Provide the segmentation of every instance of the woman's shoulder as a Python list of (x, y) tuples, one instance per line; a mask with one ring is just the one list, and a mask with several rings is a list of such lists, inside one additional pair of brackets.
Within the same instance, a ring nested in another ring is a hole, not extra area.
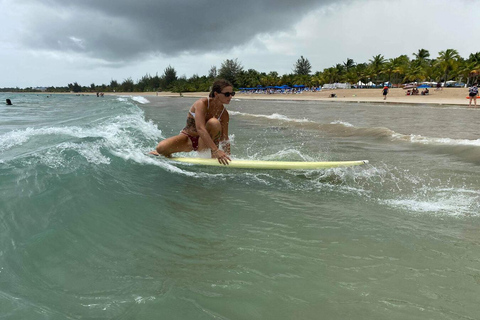
[(197, 108), (203, 109), (204, 108), (206, 109), (208, 105), (208, 101), (207, 99), (209, 98), (202, 98), (198, 99), (198, 100), (194, 102), (193, 106)]
[(221, 116), (221, 119), (224, 119), (228, 121), (229, 119), (229, 113), (227, 109), (225, 108)]

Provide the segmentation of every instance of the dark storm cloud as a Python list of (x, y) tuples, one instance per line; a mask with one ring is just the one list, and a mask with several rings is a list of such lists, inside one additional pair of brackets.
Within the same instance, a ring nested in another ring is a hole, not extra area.
[[(260, 33), (271, 33), (279, 31), (287, 31), (307, 13), (320, 7), (335, 2), (331, 0), (269, 0), (225, 1), (191, 0), (157, 1), (153, 0), (120, 0), (114, 1), (84, 0), (72, 2), (61, 0), (44, 0), (41, 12), (36, 12), (30, 15), (27, 21), (28, 27), (21, 38), (24, 45), (32, 49), (44, 49), (56, 51), (71, 51), (114, 62), (138, 59), (150, 54), (176, 55), (182, 53), (220, 52), (245, 43)], [(32, 4), (39, 5), (38, 1), (20, 0), (21, 4)]]

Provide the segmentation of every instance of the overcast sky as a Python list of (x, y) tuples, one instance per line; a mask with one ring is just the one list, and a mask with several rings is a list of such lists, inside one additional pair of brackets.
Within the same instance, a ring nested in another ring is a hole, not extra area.
[(427, 49), (434, 59), (442, 49), (454, 48), (466, 59), (470, 53), (480, 52), (480, 0), (294, 0), (225, 0), (221, 1), (197, 0), (0, 0), (0, 87), (63, 86), (75, 82), (88, 87), (91, 83), (108, 85), (112, 79), (121, 82), (129, 77), (136, 81), (146, 74), (162, 75), (166, 67), (172, 65), (179, 76), (206, 75), (212, 66), (219, 68), (224, 60), (237, 58), (245, 69), (253, 68), (261, 72), (277, 71), (280, 75), (291, 73), (295, 62), (302, 55), (310, 61), (314, 72), (351, 59), (358, 63), (367, 62), (375, 55), (381, 54), (388, 59), (404, 54), (411, 56), (420, 49)]

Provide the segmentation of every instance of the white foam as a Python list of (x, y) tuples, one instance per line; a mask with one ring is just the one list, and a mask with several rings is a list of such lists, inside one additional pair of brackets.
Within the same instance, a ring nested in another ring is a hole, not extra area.
[(471, 215), (472, 213), (471, 207), (475, 205), (475, 198), (455, 194), (448, 197), (440, 197), (437, 199), (395, 199), (380, 201), (388, 205), (408, 210), (417, 213), (426, 213), (453, 216)]
[(51, 135), (66, 135), (81, 138), (92, 136), (96, 137), (101, 136), (101, 132), (88, 132), (91, 130), (86, 130), (82, 128), (73, 126), (74, 127), (59, 127), (37, 128), (27, 128), (24, 130), (18, 130), (12, 131), (0, 136), (0, 151), (4, 151), (27, 142), (30, 138), (34, 136)]
[(234, 115), (239, 115), (252, 117), (263, 118), (278, 120), (294, 122), (311, 122), (307, 119), (293, 119), (281, 114), (275, 113), (271, 115), (262, 115), (245, 113), (234, 111), (229, 111), (229, 114)]
[(68, 166), (71, 160), (67, 160), (67, 155), (65, 154), (69, 151), (75, 151), (79, 154), (88, 162), (94, 164), (110, 164), (111, 160), (106, 156), (101, 153), (102, 144), (93, 142), (89, 143), (75, 143), (67, 142), (57, 145), (56, 147), (38, 155), (41, 163), (49, 167), (53, 168), (57, 168), (64, 167)]
[(117, 97), (117, 100), (122, 102), (126, 102), (130, 99), (136, 102), (142, 104), (146, 104), (151, 102), (146, 98), (142, 96), (138, 96), (130, 95), (128, 96), (121, 96)]
[(279, 160), (288, 159), (293, 162), (296, 158), (298, 162), (299, 160), (308, 161), (315, 161), (314, 159), (301, 153), (299, 150), (290, 148), (288, 149), (284, 149), (279, 151), (274, 154), (266, 156), (261, 160)]
[(337, 120), (330, 123), (333, 124), (340, 124), (346, 127), (353, 127), (355, 126), (347, 122), (339, 120)]
[(144, 97), (142, 96), (131, 96), (131, 99), (141, 104), (145, 104), (150, 103), (150, 101)]
[(480, 146), (480, 139), (475, 140), (463, 139), (441, 138), (434, 138), (424, 137), (420, 135), (410, 135), (410, 141), (414, 143), (426, 144), (441, 145), (446, 145), (469, 146)]

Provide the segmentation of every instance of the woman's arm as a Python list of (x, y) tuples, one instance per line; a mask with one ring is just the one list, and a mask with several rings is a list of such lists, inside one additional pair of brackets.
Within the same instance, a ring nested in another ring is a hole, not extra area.
[(204, 99), (199, 99), (194, 103), (195, 117), (195, 123), (197, 132), (200, 137), (203, 140), (207, 147), (213, 150), (217, 149), (216, 145), (210, 135), (206, 128), (206, 117), (207, 107), (205, 106)]
[(225, 110), (225, 111), (221, 118), (222, 134), (220, 139), (220, 143), (222, 146), (226, 154), (230, 155), (231, 153), (230, 143), (228, 133), (229, 119), (229, 115), (227, 110)]
[[(218, 159), (219, 162), (225, 165), (227, 165), (230, 159), (226, 153), (218, 148), (216, 144), (210, 135), (206, 128), (206, 114), (207, 108), (203, 100), (199, 100), (194, 104), (195, 108), (195, 120), (197, 132), (202, 140), (208, 148), (212, 149), (212, 156)], [(221, 135), (219, 141), (222, 137)]]

